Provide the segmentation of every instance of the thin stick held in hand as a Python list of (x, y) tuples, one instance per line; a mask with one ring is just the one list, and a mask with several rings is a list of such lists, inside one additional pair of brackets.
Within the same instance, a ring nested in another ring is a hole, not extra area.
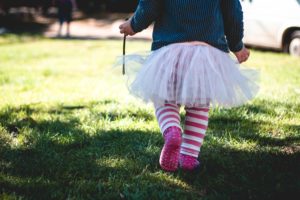
[(123, 69), (122, 74), (125, 75), (125, 62), (126, 48), (126, 34), (124, 34), (123, 43)]
[[(126, 48), (126, 34), (124, 34), (123, 41), (123, 67), (122, 74), (125, 75), (125, 62)], [(127, 21), (128, 19), (129, 18), (124, 19)]]

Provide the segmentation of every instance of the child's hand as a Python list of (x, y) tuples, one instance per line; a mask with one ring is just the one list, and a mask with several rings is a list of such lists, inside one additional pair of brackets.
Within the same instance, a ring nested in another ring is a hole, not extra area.
[(132, 35), (136, 34), (133, 30), (131, 26), (131, 21), (129, 18), (129, 20), (119, 26), (120, 32), (121, 34), (125, 34), (126, 36), (128, 35), (132, 36)]
[(247, 59), (248, 59), (250, 55), (250, 51), (245, 47), (243, 47), (243, 49), (237, 52), (233, 52), (238, 60), (240, 64), (241, 63), (247, 61)]

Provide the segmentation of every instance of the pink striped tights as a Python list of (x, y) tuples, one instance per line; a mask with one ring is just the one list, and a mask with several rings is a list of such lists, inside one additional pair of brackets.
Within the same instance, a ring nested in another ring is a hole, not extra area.
[(183, 134), (180, 123), (179, 105), (175, 104), (167, 103), (164, 106), (156, 108), (156, 116), (162, 133), (164, 137), (165, 143), (160, 156), (160, 164), (162, 168), (167, 171), (173, 171), (177, 170), (178, 166), (185, 170), (193, 170), (199, 167), (199, 162), (197, 159), (204, 139), (208, 124), (208, 117), (209, 107), (185, 107), (186, 113), (184, 129)]

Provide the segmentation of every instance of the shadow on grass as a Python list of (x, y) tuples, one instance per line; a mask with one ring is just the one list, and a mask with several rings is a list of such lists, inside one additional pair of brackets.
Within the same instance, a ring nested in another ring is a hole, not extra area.
[[(180, 171), (173, 174), (165, 173), (160, 170), (158, 162), (160, 150), (163, 144), (160, 132), (126, 128), (114, 127), (119, 117), (147, 121), (155, 120), (145, 111), (135, 115), (126, 115), (119, 110), (103, 111), (96, 106), (106, 106), (119, 103), (111, 100), (81, 105), (58, 105), (50, 107), (44, 107), (40, 105), (29, 105), (16, 108), (11, 107), (0, 110), (1, 139), (0, 144), (0, 186), (3, 193), (17, 195), (26, 199), (113, 199), (117, 198), (140, 199), (196, 199), (200, 197), (211, 199), (292, 199), (293, 195), (299, 195), (300, 183), (300, 149), (290, 153), (278, 150), (282, 147), (288, 147), (299, 142), (299, 134), (294, 136), (281, 139), (263, 136), (258, 132), (264, 127), (273, 125), (266, 122), (259, 122), (234, 115), (235, 110), (220, 112), (212, 115), (210, 122), (210, 130), (211, 136), (208, 135), (201, 155), (202, 167), (199, 172), (189, 173)], [(260, 147), (268, 146), (268, 148), (246, 149), (234, 148), (221, 141), (213, 140), (212, 136), (230, 137), (226, 135), (220, 135), (221, 131), (235, 132), (238, 128), (240, 133), (229, 136), (239, 141), (256, 141)], [(95, 120), (98, 116), (100, 120), (105, 119), (105, 123), (111, 123), (110, 129), (99, 125), (93, 134), (86, 130), (85, 125), (80, 116), (81, 111), (91, 113), (90, 121)], [(256, 106), (246, 106), (239, 109), (246, 109), (250, 113), (274, 115), (274, 113), (261, 103)], [(299, 126), (283, 125), (290, 131), (297, 130)], [(41, 119), (35, 117), (40, 115), (45, 116)], [(15, 146), (19, 139), (22, 143)], [(103, 118), (104, 114), (109, 118)]]
[(4, 27), (9, 30), (10, 33), (21, 34), (36, 35), (40, 35), (48, 28), (49, 24), (50, 23), (43, 23), (35, 21), (32, 16), (29, 15), (24, 17), (25, 16), (12, 15), (9, 15), (5, 16), (0, 16), (0, 21), (1, 27)]

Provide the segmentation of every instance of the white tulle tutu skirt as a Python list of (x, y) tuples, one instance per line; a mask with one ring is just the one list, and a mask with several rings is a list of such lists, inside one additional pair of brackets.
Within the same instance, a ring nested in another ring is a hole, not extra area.
[[(255, 96), (259, 88), (257, 84), (258, 74), (256, 70), (246, 69), (242, 69), (237, 63), (229, 54), (211, 46), (198, 43), (176, 43), (161, 48), (146, 55), (128, 55), (125, 57), (127, 72), (131, 76), (131, 80), (128, 86), (131, 93), (136, 96), (147, 102), (153, 102), (156, 107), (164, 105), (167, 102), (193, 107), (213, 106), (232, 107), (241, 105), (250, 100)], [(134, 78), (132, 78), (130, 71), (136, 71)]]

